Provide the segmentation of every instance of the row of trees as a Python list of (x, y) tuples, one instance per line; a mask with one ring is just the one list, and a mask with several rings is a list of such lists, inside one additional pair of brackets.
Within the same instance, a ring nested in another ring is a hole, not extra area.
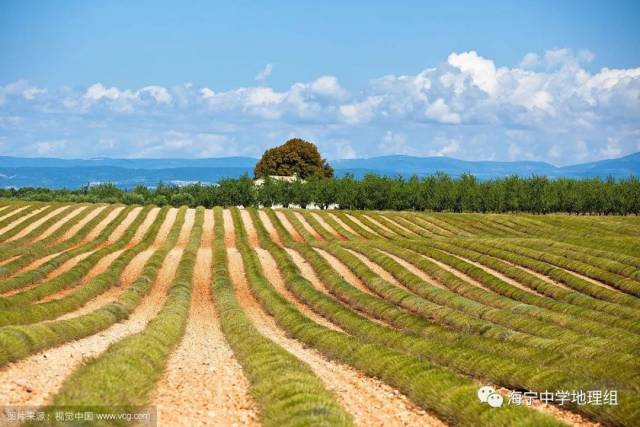
[(73, 190), (55, 190), (38, 188), (0, 189), (0, 197), (47, 201), (78, 202), (101, 202), (134, 204), (225, 206), (295, 206), (306, 207), (313, 204), (324, 209), (334, 204), (343, 209), (416, 210), (463, 212), (517, 212), (546, 213), (555, 212), (609, 214), (640, 214), (640, 179), (630, 178), (621, 180), (607, 179), (549, 179), (545, 177), (511, 177), (480, 182), (470, 174), (454, 179), (442, 173), (427, 177), (406, 179), (369, 175), (360, 180), (349, 175), (339, 178), (288, 182), (266, 178), (263, 184), (257, 187), (247, 175), (237, 179), (225, 179), (214, 185), (169, 186), (161, 184), (154, 188), (140, 186), (130, 191), (124, 191), (113, 185), (106, 184)]

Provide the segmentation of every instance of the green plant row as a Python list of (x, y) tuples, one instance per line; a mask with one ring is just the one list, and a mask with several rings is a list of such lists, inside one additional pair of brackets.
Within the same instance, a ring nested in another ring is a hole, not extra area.
[(433, 228), (436, 228), (443, 231), (441, 232), (448, 236), (465, 237), (472, 237), (475, 233), (459, 228), (442, 219), (442, 216), (436, 213), (423, 213), (417, 212), (410, 215), (409, 218), (414, 218), (422, 224), (427, 224)]
[(628, 277), (636, 279), (640, 279), (640, 258), (635, 257), (602, 250), (598, 250), (581, 246), (556, 241), (548, 239), (531, 239), (532, 247), (537, 249), (555, 251), (555, 253), (581, 261), (599, 266), (604, 269)]
[[(536, 356), (535, 360), (541, 363), (552, 363), (567, 356), (587, 359), (605, 361), (607, 366), (619, 365), (622, 369), (621, 378), (629, 376), (624, 371), (631, 366), (635, 366), (636, 356), (617, 351), (615, 362), (611, 362), (612, 354), (616, 351), (592, 344), (595, 340), (598, 345), (603, 340), (586, 339), (576, 343), (565, 342), (560, 338), (543, 338), (512, 329), (508, 321), (502, 321), (507, 315), (495, 310), (489, 309), (475, 301), (466, 299), (449, 291), (440, 289), (428, 284), (404, 268), (394, 260), (382, 253), (376, 251), (372, 248), (358, 248), (358, 250), (389, 272), (410, 290), (421, 297), (422, 301), (430, 302), (445, 308), (440, 308), (440, 315), (448, 317), (442, 322), (449, 322), (449, 326), (464, 332), (513, 344), (526, 346), (531, 350), (536, 349), (546, 352), (543, 356)], [(369, 277), (361, 272), (363, 279), (368, 279), (372, 287), (375, 283), (379, 288), (375, 275)], [(594, 366), (598, 372), (602, 372), (599, 363)], [(419, 310), (423, 308), (424, 304), (415, 303)], [(437, 316), (438, 311), (431, 310), (432, 316)], [(354, 269), (356, 273), (358, 264), (354, 263)]]
[(18, 234), (24, 229), (34, 222), (50, 214), (61, 207), (61, 204), (51, 204), (53, 205), (48, 205), (31, 210), (27, 213), (20, 212), (19, 218), (24, 218), (20, 222), (0, 235), (0, 243), (7, 244), (7, 240)]
[(350, 211), (349, 214), (356, 218), (365, 225), (374, 231), (383, 238), (388, 239), (395, 239), (399, 238), (404, 237), (402, 234), (398, 234), (392, 231), (389, 231), (389, 228), (385, 229), (384, 227), (377, 223), (369, 216), (369, 212), (365, 213), (358, 211)]
[(615, 335), (615, 328), (640, 334), (640, 324), (632, 320), (620, 318), (617, 305), (604, 302), (584, 295), (578, 292), (566, 290), (543, 280), (518, 267), (479, 252), (456, 245), (456, 241), (432, 241), (428, 244), (440, 250), (478, 262), (515, 280), (527, 287), (548, 297), (549, 298), (533, 298), (534, 303), (543, 305), (553, 310), (573, 315), (577, 317), (585, 317), (593, 321), (607, 323), (602, 328), (601, 336), (608, 336)]
[(299, 212), (305, 219), (314, 230), (326, 241), (331, 241), (339, 239), (339, 237), (335, 235), (325, 228), (320, 223), (312, 213), (307, 210), (301, 210), (297, 212)]
[(291, 209), (284, 209), (279, 211), (284, 215), (295, 230), (301, 235), (305, 242), (313, 242), (318, 240), (304, 227), (302, 223), (299, 219), (294, 213)]
[(38, 209), (42, 208), (44, 205), (37, 203), (26, 203), (17, 203), (10, 205), (14, 208), (5, 214), (8, 215), (1, 220), (0, 221), (0, 229), (4, 228), (21, 218), (30, 214)]
[[(410, 337), (368, 321), (317, 290), (301, 276), (284, 250), (270, 241), (266, 231), (252, 208), (250, 214), (257, 230), (261, 246), (268, 250), (274, 258), (290, 291), (316, 311), (339, 325), (358, 332), (354, 337), (319, 325), (302, 314), (288, 301), (264, 278), (257, 255), (245, 242), (239, 249), (243, 256), (253, 292), (268, 312), (274, 316), (279, 325), (295, 338), (319, 350), (328, 357), (350, 365), (371, 376), (379, 378), (404, 393), (419, 405), (438, 414), (442, 419), (458, 425), (558, 425), (556, 421), (547, 416), (524, 407), (509, 406), (499, 411), (492, 411), (485, 405), (480, 404), (475, 395), (478, 385), (473, 381), (446, 368), (431, 364), (422, 357), (411, 356), (402, 351), (386, 347), (387, 337), (403, 337), (414, 344), (426, 341), (417, 337)], [(237, 214), (235, 218), (236, 229), (244, 228)], [(371, 339), (365, 338), (380, 333), (386, 336), (382, 339)], [(274, 222), (273, 211), (266, 210)]]
[[(464, 270), (471, 275), (481, 277), (479, 273), (472, 270), (470, 266), (486, 274), (483, 270), (464, 262), (458, 258), (422, 245), (413, 243), (402, 243), (404, 250), (395, 246), (376, 243), (376, 247), (404, 259), (424, 271), (450, 290), (467, 298), (466, 304), (459, 305), (468, 310), (468, 314), (500, 324), (510, 329), (516, 330), (535, 336), (558, 340), (564, 342), (602, 348), (620, 353), (630, 352), (634, 354), (640, 350), (637, 335), (620, 335), (615, 338), (592, 336), (595, 328), (601, 328), (598, 323), (569, 317), (544, 309), (515, 301), (491, 291), (472, 285), (444, 269), (429, 259), (418, 254), (426, 255), (433, 259), (452, 266), (460, 271)], [(384, 255), (379, 255), (369, 250), (364, 250), (365, 255), (389, 263), (394, 260), (384, 260)], [(500, 285), (494, 275), (481, 280)], [(420, 287), (421, 280), (416, 281), (414, 275), (412, 288)], [(402, 274), (397, 277), (407, 287), (404, 281), (409, 275)], [(412, 253), (407, 253), (406, 248), (411, 249)], [(473, 300), (477, 304), (472, 304), (469, 300)]]
[[(76, 209), (79, 207), (76, 205), (71, 205), (67, 206), (58, 206), (59, 211), (47, 219), (38, 226), (25, 235), (9, 242), (5, 242), (0, 248), (0, 256), (11, 256), (16, 253), (10, 252), (19, 248), (23, 248), (37, 238)], [(37, 245), (45, 245), (45, 242), (39, 241)], [(87, 206), (83, 207), (86, 209)]]
[[(52, 400), (53, 407), (67, 406), (106, 407), (122, 407), (141, 406), (147, 403), (156, 384), (163, 374), (168, 358), (183, 336), (190, 308), (193, 273), (197, 252), (201, 242), (204, 208), (198, 206), (188, 245), (183, 252), (174, 277), (168, 291), (167, 299), (161, 310), (147, 325), (143, 331), (127, 337), (111, 345), (106, 351), (79, 367), (68, 377)], [(180, 210), (185, 213), (185, 207)]]
[(550, 241), (527, 239), (527, 241), (513, 240), (509, 242), (512, 248), (521, 247), (531, 251), (531, 255), (536, 255), (536, 258), (586, 275), (635, 296), (640, 296), (640, 282), (636, 279), (640, 278), (640, 269), (636, 266), (626, 265), (601, 256), (597, 257), (571, 248), (567, 248)]
[[(29, 290), (4, 299), (9, 304), (13, 304), (10, 310), (0, 311), (0, 325), (26, 324), (53, 318), (72, 310), (79, 308), (91, 299), (99, 295), (117, 284), (121, 273), (132, 258), (145, 248), (139, 244), (123, 251), (109, 267), (106, 271), (96, 276), (86, 284), (79, 287), (69, 294), (61, 298), (38, 304), (24, 305), (29, 302), (35, 301), (60, 290), (71, 287), (80, 280), (93, 264), (107, 254), (124, 248), (131, 239), (144, 219), (144, 215), (139, 215), (132, 223), (119, 241), (96, 252), (81, 262), (68, 272), (67, 278), (71, 278), (70, 283), (64, 280), (65, 273), (41, 285)], [(103, 250), (106, 254), (100, 254)], [(150, 205), (143, 212), (147, 211)], [(87, 264), (83, 262), (89, 260)]]
[[(69, 250), (64, 251), (64, 247), (57, 246), (48, 248), (34, 248), (34, 257), (28, 256), (24, 256), (10, 262), (3, 266), (8, 272), (13, 273), (41, 256), (49, 255), (49, 252), (56, 253), (60, 250), (62, 252), (36, 268), (21, 273), (0, 282), (0, 292), (5, 292), (9, 290), (18, 289), (35, 283), (43, 279), (52, 271), (68, 260), (80, 254), (91, 251), (103, 244), (117, 227), (133, 208), (133, 206), (122, 209), (122, 212), (102, 230), (97, 238), (92, 241)], [(65, 244), (77, 244), (82, 238), (81, 236), (87, 233), (100, 223), (103, 218), (95, 218), (78, 231), (78, 237), (75, 237)]]
[[(8, 326), (0, 328), (0, 366), (27, 356), (31, 354), (75, 340), (92, 335), (112, 325), (129, 317), (144, 297), (148, 294), (156, 279), (163, 262), (170, 249), (175, 245), (184, 220), (184, 213), (178, 215), (164, 243), (149, 259), (146, 263), (141, 274), (119, 298), (89, 313), (69, 319), (37, 323), (28, 325)], [(168, 208), (164, 208), (159, 212), (157, 220), (152, 226), (143, 240), (140, 244), (144, 245), (152, 242), (166, 216)]]
[[(506, 282), (476, 266), (456, 256), (441, 250), (438, 246), (445, 242), (432, 242), (428, 244), (413, 242), (398, 242), (401, 246), (446, 264), (474, 279), (493, 292), (499, 295), (497, 297), (512, 308), (516, 307), (519, 314), (534, 318), (547, 323), (554, 323), (560, 327), (569, 329), (579, 334), (590, 336), (594, 333), (602, 337), (624, 342), (640, 349), (640, 336), (627, 334), (625, 330), (608, 326), (604, 329), (600, 322), (579, 317), (574, 313), (568, 313), (573, 307), (523, 290)], [(518, 303), (526, 304), (525, 307)], [(410, 258), (413, 254), (407, 254)]]
[(411, 221), (407, 220), (405, 216), (395, 213), (385, 212), (380, 215), (388, 219), (388, 223), (393, 222), (403, 226), (413, 232), (417, 236), (430, 239), (440, 237), (440, 235), (424, 227), (419, 225), (418, 221)]
[[(36, 260), (54, 254), (59, 254), (55, 257), (63, 255), (76, 247), (101, 221), (105, 219), (108, 215), (116, 206), (108, 206), (103, 209), (72, 236), (65, 240), (58, 243), (50, 244), (56, 241), (67, 231), (66, 227), (59, 229), (46, 239), (40, 244), (26, 246), (20, 249), (19, 257), (0, 267), (0, 277), (8, 277), (14, 274), (18, 271)], [(84, 247), (92, 247), (95, 242), (87, 242)], [(74, 223), (76, 221), (69, 221)], [(44, 266), (43, 263), (40, 267)]]
[[(64, 236), (65, 233), (85, 217), (101, 207), (106, 207), (103, 205), (94, 205), (86, 204), (84, 205), (75, 205), (76, 209), (84, 208), (80, 211), (79, 211), (71, 218), (63, 223), (54, 231), (46, 237), (38, 241), (36, 245), (15, 245), (16, 241), (14, 241), (9, 244), (0, 246), (0, 258), (6, 258), (18, 255), (22, 256), (26, 254), (30, 254), (35, 247), (48, 247), (53, 245)], [(14, 246), (13, 250), (10, 246)], [(27, 240), (28, 242), (32, 240)]]
[[(315, 253), (296, 245), (297, 249), (305, 252), (305, 257), (317, 271), (321, 271), (323, 279), (331, 283), (330, 289), (334, 289), (341, 294), (350, 295), (347, 303), (375, 317), (383, 318), (400, 329), (413, 329), (414, 333), (428, 335), (432, 339), (444, 341), (446, 345), (452, 342), (456, 342), (456, 347), (461, 346), (487, 353), (494, 353), (499, 357), (533, 360), (540, 365), (558, 364), (567, 369), (567, 363), (572, 364), (582, 363), (582, 368), (591, 375), (595, 372), (596, 378), (611, 375), (613, 379), (628, 378), (627, 372), (618, 372), (614, 375), (611, 369), (611, 351), (579, 344), (570, 344), (557, 339), (541, 338), (515, 331), (488, 321), (475, 318), (463, 312), (437, 304), (381, 279), (360, 260), (348, 251), (336, 245), (326, 245), (322, 247), (335, 256), (360, 278), (369, 289), (384, 299), (368, 310), (361, 306), (371, 297), (348, 285)], [(402, 323), (413, 319), (395, 314), (393, 310), (382, 305), (386, 300), (417, 314), (422, 322), (410, 322), (408, 327)], [(412, 275), (392, 260), (382, 256), (377, 259), (384, 263), (386, 268), (393, 270), (393, 276)], [(612, 363), (626, 369), (635, 364), (635, 357), (626, 355), (626, 359), (617, 360)], [(448, 328), (425, 328), (425, 320), (448, 326)], [(637, 378), (633, 376), (630, 382), (634, 386)], [(421, 283), (407, 277), (408, 282)], [(422, 282), (423, 286), (430, 286)]]
[[(537, 390), (584, 389), (594, 386), (593, 381), (581, 381), (572, 371), (535, 367), (531, 370), (516, 363), (497, 362), (491, 357), (479, 352), (475, 355), (468, 351), (439, 351), (433, 343), (420, 337), (410, 336), (371, 321), (346, 308), (315, 288), (307, 281), (299, 275), (297, 269), (284, 250), (269, 240), (266, 232), (252, 212), (262, 247), (269, 250), (276, 261), (290, 291), (315, 311), (333, 322), (359, 339), (372, 344), (378, 344), (400, 352), (408, 353), (423, 360), (428, 360), (440, 366), (445, 366), (458, 372), (491, 381), (514, 389)], [(571, 409), (606, 423), (617, 425), (632, 425), (640, 420), (640, 397), (637, 393), (629, 391), (621, 394), (620, 405), (608, 407), (582, 406), (571, 406)], [(519, 421), (511, 425), (520, 425)]]
[(322, 216), (326, 223), (332, 227), (337, 233), (343, 237), (348, 240), (361, 239), (362, 237), (356, 234), (351, 232), (342, 226), (333, 216), (335, 211), (331, 212), (324, 211), (322, 212), (318, 212), (318, 215)]
[[(495, 244), (489, 244), (483, 241), (476, 241), (460, 240), (459, 244), (502, 259), (525, 267), (547, 276), (564, 284), (569, 287), (592, 297), (621, 305), (621, 315), (625, 315), (625, 308), (636, 310), (640, 309), (640, 300), (634, 296), (606, 288), (590, 282), (575, 275), (570, 272), (546, 262), (542, 261), (530, 256), (519, 250), (513, 251), (507, 249), (506, 243), (497, 248)], [(638, 313), (635, 311), (633, 317), (637, 318)]]
[(398, 217), (392, 216), (385, 212), (370, 212), (369, 215), (377, 220), (398, 235), (408, 239), (413, 239), (423, 237), (420, 233), (414, 230), (414, 225), (406, 226), (402, 219), (398, 220)]
[(463, 230), (469, 233), (474, 237), (484, 237), (504, 235), (504, 231), (498, 231), (493, 227), (484, 223), (480, 219), (481, 216), (486, 216), (479, 214), (477, 219), (473, 220), (467, 217), (465, 218), (462, 213), (441, 213), (437, 215), (439, 219), (458, 229)]
[(372, 233), (364, 228), (359, 224), (352, 219), (345, 211), (334, 211), (333, 214), (357, 233), (363, 238), (370, 240), (373, 239), (379, 239), (382, 237), (373, 233)]
[[(505, 360), (532, 370), (542, 366), (573, 370), (578, 375), (598, 382), (604, 379), (621, 387), (634, 388), (637, 384), (637, 376), (629, 376), (629, 363), (621, 364), (619, 369), (611, 369), (610, 352), (533, 337), (473, 318), (462, 313), (431, 303), (381, 279), (354, 255), (336, 245), (322, 246), (348, 266), (364, 282), (366, 286), (384, 299), (377, 298), (360, 291), (347, 283), (331, 268), (326, 261), (311, 249), (292, 243), (296, 250), (301, 253), (319, 275), (331, 293), (346, 304), (372, 317), (378, 318), (406, 333), (423, 336), (435, 341), (441, 351), (457, 351), (461, 349), (492, 356), (498, 364)], [(395, 307), (394, 303), (418, 315), (412, 315)], [(453, 329), (442, 327), (437, 324), (449, 324)], [(593, 362), (597, 357), (607, 363)]]
[[(214, 226), (215, 230), (212, 296), (216, 304), (223, 333), (251, 383), (251, 393), (260, 409), (260, 418), (264, 426), (325, 425), (353, 425), (353, 420), (338, 403), (334, 395), (324, 387), (321, 381), (313, 372), (310, 367), (269, 339), (260, 334), (237, 301), (229, 275), (227, 255), (224, 245), (224, 234), (222, 212), (221, 208), (215, 208)], [(243, 230), (236, 228), (236, 245), (243, 250), (245, 243)], [(248, 281), (255, 284), (254, 272), (247, 270)]]
[[(131, 239), (136, 230), (133, 228), (140, 225), (144, 219), (145, 213), (137, 217), (135, 221), (131, 224), (120, 239), (112, 245), (107, 245), (95, 251), (70, 269), (59, 275), (43, 282), (34, 287), (12, 295), (0, 298), (0, 308), (3, 310), (24, 310), (24, 305), (36, 301), (60, 290), (73, 287), (79, 283), (80, 281), (99, 260), (111, 253), (123, 248)], [(6, 281), (15, 284), (23, 276), (17, 276)], [(0, 319), (2, 319), (3, 312), (0, 310)], [(109, 237), (105, 234), (105, 240)], [(118, 227), (116, 223), (113, 228)]]

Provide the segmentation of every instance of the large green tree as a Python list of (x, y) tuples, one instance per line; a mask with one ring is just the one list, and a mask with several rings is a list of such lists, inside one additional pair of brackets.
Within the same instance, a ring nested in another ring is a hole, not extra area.
[(332, 167), (321, 156), (317, 148), (314, 144), (299, 138), (295, 138), (288, 141), (283, 145), (273, 148), (267, 150), (257, 164), (254, 171), (255, 177), (258, 178), (269, 176), (289, 176), (296, 175), (300, 178), (307, 179), (311, 177), (324, 178), (332, 178), (334, 172)]

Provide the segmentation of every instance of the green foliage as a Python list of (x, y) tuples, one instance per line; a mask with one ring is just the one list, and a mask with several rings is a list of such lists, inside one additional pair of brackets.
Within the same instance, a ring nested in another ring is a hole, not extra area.
[(331, 178), (334, 172), (331, 166), (321, 156), (316, 146), (309, 142), (299, 138), (295, 138), (288, 141), (281, 146), (269, 149), (265, 152), (260, 160), (256, 165), (254, 172), (255, 178), (259, 178), (269, 176), (291, 176), (295, 175), (303, 180), (311, 177), (322, 178)]
[(96, 202), (136, 204), (179, 205), (266, 207), (298, 205), (303, 208), (312, 203), (324, 209), (334, 204), (343, 209), (407, 210), (445, 212), (480, 212), (485, 213), (526, 212), (540, 214), (563, 212), (578, 214), (621, 215), (640, 214), (640, 180), (633, 177), (616, 181), (612, 179), (603, 181), (598, 178), (580, 180), (566, 179), (551, 180), (545, 177), (513, 177), (483, 181), (466, 174), (457, 179), (438, 173), (424, 178), (413, 177), (409, 179), (368, 175), (359, 180), (348, 174), (339, 178), (325, 179), (312, 176), (304, 181), (298, 180), (290, 182), (265, 178), (263, 185), (255, 186), (251, 178), (246, 175), (236, 179), (222, 179), (214, 185), (193, 184), (184, 186), (168, 186), (160, 183), (154, 190), (139, 186), (132, 191), (124, 191), (107, 184), (75, 190), (55, 190), (36, 188), (0, 189), (0, 197), (28, 200), (43, 200), (61, 202)]

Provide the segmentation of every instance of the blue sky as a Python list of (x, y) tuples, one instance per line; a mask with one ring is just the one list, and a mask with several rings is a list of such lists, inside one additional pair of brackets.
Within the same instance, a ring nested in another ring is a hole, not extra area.
[(640, 150), (640, 1), (352, 2), (246, 2), (68, 1), (46, 2), (0, 2), (0, 155), (79, 157), (194, 157), (261, 154), (266, 148), (294, 135), (316, 141), (328, 158), (373, 156), (385, 154), (442, 155), (468, 159), (542, 160), (561, 165), (618, 156)]

